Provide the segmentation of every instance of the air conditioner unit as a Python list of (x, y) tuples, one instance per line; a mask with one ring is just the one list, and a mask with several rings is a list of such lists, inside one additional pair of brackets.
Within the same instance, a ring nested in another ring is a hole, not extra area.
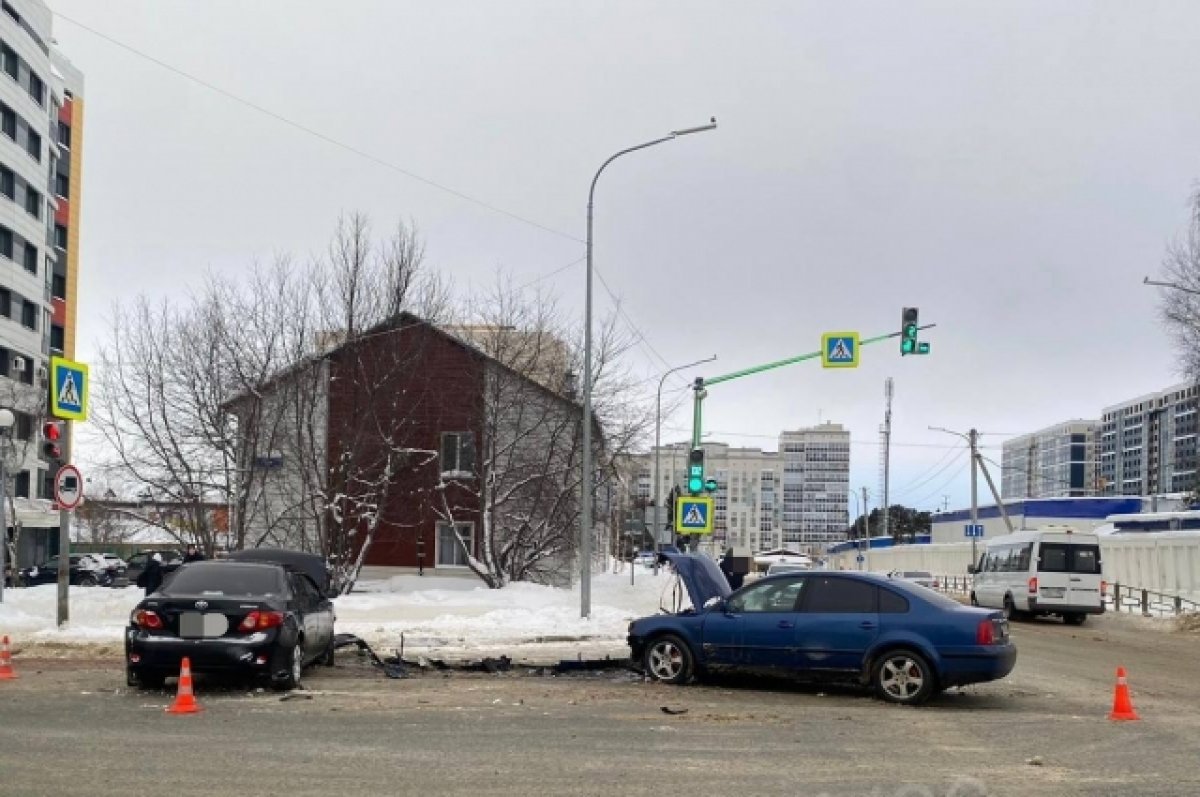
[(11, 370), (16, 373), (23, 373), (26, 371), (27, 365), (25, 358), (18, 356), (12, 358), (11, 363)]

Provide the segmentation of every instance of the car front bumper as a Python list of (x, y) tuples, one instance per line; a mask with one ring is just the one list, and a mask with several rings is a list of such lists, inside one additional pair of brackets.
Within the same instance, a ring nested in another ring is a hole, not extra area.
[(169, 674), (178, 673), (183, 658), (187, 656), (192, 672), (239, 672), (268, 674), (286, 665), (279, 660), (281, 650), (290, 655), (296, 639), (286, 639), (287, 633), (277, 629), (249, 634), (243, 637), (229, 637), (190, 639), (149, 633), (141, 629), (127, 628), (125, 642), (127, 667), (135, 670), (160, 671)]
[(1017, 648), (1011, 644), (982, 649), (978, 652), (947, 654), (942, 655), (942, 667), (939, 678), (941, 687), (959, 686), (1002, 679), (1011, 672), (1015, 665), (1017, 657)]

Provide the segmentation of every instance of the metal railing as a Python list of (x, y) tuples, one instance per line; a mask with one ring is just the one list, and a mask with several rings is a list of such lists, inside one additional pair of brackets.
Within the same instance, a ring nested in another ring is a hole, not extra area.
[[(1105, 591), (1103, 598), (1105, 607), (1115, 612), (1138, 613), (1145, 617), (1160, 616), (1178, 616), (1183, 614), (1200, 612), (1200, 602), (1192, 599), (1148, 589), (1114, 583)], [(937, 576), (939, 591), (957, 595), (968, 595), (972, 588), (973, 576), (969, 575)]]

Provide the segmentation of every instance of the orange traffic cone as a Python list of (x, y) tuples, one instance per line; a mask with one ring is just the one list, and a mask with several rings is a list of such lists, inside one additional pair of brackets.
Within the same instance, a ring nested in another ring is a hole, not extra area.
[(1122, 667), (1118, 667), (1113, 709), (1108, 718), (1112, 720), (1140, 720), (1132, 705), (1127, 681), (1126, 670)]
[(0, 645), (0, 680), (12, 680), (18, 677), (13, 669), (9, 644), (9, 638), (6, 634), (2, 639), (2, 645)]
[(194, 696), (192, 678), (189, 658), (184, 657), (182, 661), (177, 693), (175, 700), (166, 710), (167, 713), (176, 714), (190, 714), (202, 711), (203, 707), (197, 703)]

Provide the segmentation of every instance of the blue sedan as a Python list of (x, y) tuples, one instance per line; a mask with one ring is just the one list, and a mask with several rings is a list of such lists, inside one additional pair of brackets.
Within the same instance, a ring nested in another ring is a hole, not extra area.
[(1001, 612), (968, 607), (924, 587), (890, 577), (858, 572), (809, 571), (762, 578), (732, 593), (723, 574), (711, 559), (697, 554), (663, 554), (672, 562), (695, 608), (638, 619), (630, 623), (628, 640), (634, 660), (641, 662), (647, 675), (654, 680), (681, 685), (696, 675), (724, 669), (768, 670), (815, 678), (852, 681), (868, 685), (885, 701), (908, 704), (921, 703), (944, 688), (1001, 679), (1014, 669), (1016, 649), (1009, 639), (1008, 625)]

